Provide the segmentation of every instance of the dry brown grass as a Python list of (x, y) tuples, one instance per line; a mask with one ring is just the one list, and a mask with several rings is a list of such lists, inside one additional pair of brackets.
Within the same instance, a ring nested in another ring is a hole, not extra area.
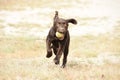
[[(69, 52), (67, 67), (64, 69), (60, 68), (59, 64), (57, 67), (53, 62), (54, 55), (52, 58), (48, 59), (46, 59), (45, 54), (46, 56), (45, 41), (46, 40), (36, 40), (36, 38), (25, 38), (27, 37), (21, 38), (5, 39), (1, 40), (0, 45), (2, 45), (0, 55), (0, 79), (3, 80), (20, 80), (52, 80), (77, 80), (119, 80), (120, 70), (120, 66), (119, 62), (115, 61), (116, 62), (111, 62), (105, 59), (101, 59), (102, 57), (99, 59), (102, 61), (99, 61), (98, 55), (104, 51), (108, 49), (104, 48), (101, 48), (100, 44), (101, 40), (104, 40), (104, 38), (98, 38), (87, 36), (88, 37), (74, 38), (72, 36), (70, 48), (70, 54)], [(117, 60), (119, 60), (119, 52), (118, 54), (119, 49), (114, 50), (114, 52), (111, 51), (110, 50), (114, 48), (116, 48), (120, 46), (114, 41), (110, 44), (114, 44), (114, 46), (108, 46), (109, 40), (106, 41), (103, 41), (104, 45), (111, 49), (109, 50), (111, 52), (110, 55), (116, 56), (116, 53), (117, 53)], [(74, 44), (75, 41), (78, 44)], [(101, 63), (99, 62), (104, 61)], [(91, 42), (92, 39), (92, 44)]]
[(3, 80), (5, 79), (10, 80), (8, 79), (16, 80), (20, 79), (25, 80), (52, 80), (50, 79), (55, 80), (75, 80), (73, 79), (78, 80), (119, 80), (120, 70), (119, 68), (120, 66), (119, 64), (108, 64), (108, 63), (103, 65), (87, 64), (87, 65), (81, 62), (75, 62), (73, 59), (72, 61), (68, 63), (67, 67), (64, 69), (60, 68), (59, 66), (55, 66), (51, 61), (51, 59), (48, 61), (46, 58), (42, 57), (36, 57), (38, 58), (21, 59), (1, 59), (0, 74), (0, 79)]

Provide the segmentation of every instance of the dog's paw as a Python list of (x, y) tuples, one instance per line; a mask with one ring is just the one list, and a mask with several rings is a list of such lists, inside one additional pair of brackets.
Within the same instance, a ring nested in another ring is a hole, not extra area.
[(66, 65), (62, 65), (61, 68), (65, 68)]
[(55, 57), (54, 62), (57, 66), (59, 63), (59, 59), (58, 61)]
[(52, 51), (48, 51), (46, 57), (49, 58), (52, 56)]

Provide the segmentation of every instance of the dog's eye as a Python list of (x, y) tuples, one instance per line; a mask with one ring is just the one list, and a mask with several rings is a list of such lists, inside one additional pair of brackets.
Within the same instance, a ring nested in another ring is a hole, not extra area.
[(61, 24), (59, 21), (58, 24)]
[(65, 25), (65, 22), (62, 24)]

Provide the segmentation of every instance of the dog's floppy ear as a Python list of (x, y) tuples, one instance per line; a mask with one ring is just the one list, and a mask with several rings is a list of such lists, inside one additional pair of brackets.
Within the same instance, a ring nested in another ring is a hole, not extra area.
[(54, 21), (55, 21), (59, 18), (58, 15), (58, 11), (55, 11)]
[(55, 26), (57, 21), (59, 17), (58, 16), (58, 11), (55, 11), (55, 14), (53, 22), (53, 26)]
[(67, 21), (68, 23), (77, 24), (77, 21), (74, 19), (67, 19)]

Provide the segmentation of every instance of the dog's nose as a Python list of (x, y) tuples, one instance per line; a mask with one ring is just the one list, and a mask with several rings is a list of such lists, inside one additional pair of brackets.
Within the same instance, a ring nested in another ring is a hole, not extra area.
[(63, 33), (65, 33), (65, 29), (63, 28), (59, 28), (58, 32)]

